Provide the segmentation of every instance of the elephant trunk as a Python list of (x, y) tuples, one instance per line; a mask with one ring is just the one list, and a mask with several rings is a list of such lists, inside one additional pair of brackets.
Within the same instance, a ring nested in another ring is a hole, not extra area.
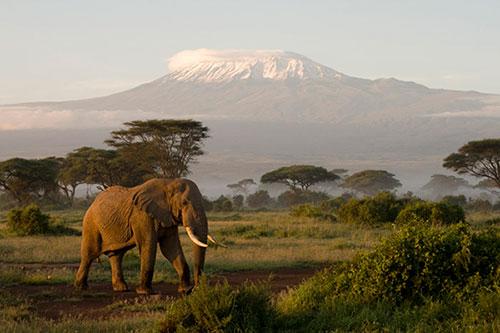
[(205, 254), (207, 246), (207, 242), (208, 228), (207, 219), (203, 209), (192, 209), (182, 216), (186, 218), (184, 219), (183, 223), (186, 228), (187, 233), (189, 237), (194, 244), (194, 273), (195, 285), (197, 285), (201, 274), (203, 270), (205, 261)]
[(195, 245), (194, 246), (194, 277), (195, 285), (198, 285), (198, 282), (204, 267), (205, 257), (206, 248)]

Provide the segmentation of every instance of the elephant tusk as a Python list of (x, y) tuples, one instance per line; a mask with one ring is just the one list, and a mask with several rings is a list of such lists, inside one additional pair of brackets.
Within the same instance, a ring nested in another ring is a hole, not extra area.
[(189, 237), (192, 241), (192, 242), (201, 247), (208, 247), (208, 245), (200, 241), (192, 232), (190, 227), (186, 227), (186, 230)]
[(227, 246), (223, 244), (216, 241), (214, 237), (209, 234), (207, 236), (208, 240), (209, 240), (215, 244), (224, 248), (227, 248)]

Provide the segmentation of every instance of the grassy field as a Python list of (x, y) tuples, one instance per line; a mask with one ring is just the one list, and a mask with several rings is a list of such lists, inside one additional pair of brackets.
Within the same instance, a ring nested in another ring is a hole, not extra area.
[[(233, 271), (272, 268), (286, 268), (328, 264), (340, 261), (350, 260), (357, 251), (371, 249), (379, 238), (391, 233), (390, 225), (384, 228), (369, 228), (304, 218), (292, 217), (286, 212), (238, 213), (238, 221), (230, 220), (231, 214), (216, 214), (209, 216), (209, 231), (229, 248), (210, 246), (205, 263), (207, 275)], [(80, 236), (30, 236), (26, 237), (4, 237), (0, 239), (0, 263), (42, 263), (47, 264), (78, 263), (80, 256)], [(74, 277), (72, 272), (59, 266), (48, 271), (37, 272), (38, 275), (51, 275), (53, 280), (42, 283), (70, 283)], [(155, 281), (171, 280), (175, 275), (173, 268), (158, 251)], [(137, 279), (139, 263), (137, 248), (127, 252), (124, 262), (127, 279)], [(90, 281), (102, 281), (109, 278), (109, 263), (106, 256), (102, 256), (102, 265), (94, 265), (90, 277)], [(69, 211), (66, 215), (62, 212), (50, 213), (59, 219), (66, 221), (67, 226), (80, 230), (82, 212)], [(181, 227), (181, 240), (186, 256), (192, 265), (192, 244)], [(8, 269), (4, 269), (0, 275), (0, 281), (17, 283)], [(35, 274), (28, 271), (21, 276), (19, 283), (34, 283), (37, 279), (24, 274)]]
[[(391, 234), (395, 230), (388, 224), (378, 227), (352, 225), (301, 217), (291, 217), (288, 212), (241, 212), (236, 213), (209, 213), (209, 228), (211, 233), (229, 248), (223, 248), (212, 246), (208, 249), (205, 267), (208, 277), (234, 271), (276, 268), (292, 268), (331, 264), (350, 261), (359, 251), (369, 251), (379, 244), (380, 239)], [(12, 237), (0, 236), (0, 260), (2, 264), (0, 275), (0, 325), (11, 331), (84, 331), (92, 330), (105, 331), (149, 330), (153, 322), (163, 314), (166, 306), (164, 302), (142, 304), (138, 302), (132, 304), (119, 302), (110, 305), (110, 309), (119, 310), (120, 315), (105, 322), (74, 318), (65, 318), (56, 322), (36, 317), (29, 298), (17, 298), (5, 292), (6, 287), (20, 285), (40, 285), (71, 284), (74, 279), (76, 266), (80, 257), (80, 236), (44, 236)], [(155, 270), (154, 283), (177, 283), (177, 275), (169, 263), (159, 253)], [(84, 211), (73, 210), (47, 212), (59, 222), (80, 231)], [(139, 269), (138, 251), (134, 249), (128, 252), (124, 261), (124, 268), (127, 280), (133, 283), (138, 281)], [(467, 217), (474, 230), (479, 230), (498, 222), (498, 215), (491, 213), (476, 213)], [(101, 264), (92, 265), (89, 282), (110, 281), (109, 261), (103, 255)], [(192, 244), (181, 227), (181, 239), (184, 251), (192, 267)], [(41, 264), (39, 269), (22, 269), (22, 264)], [(0, 223), (0, 232), (6, 228), (6, 223)], [(0, 212), (0, 217), (5, 220), (6, 212)]]

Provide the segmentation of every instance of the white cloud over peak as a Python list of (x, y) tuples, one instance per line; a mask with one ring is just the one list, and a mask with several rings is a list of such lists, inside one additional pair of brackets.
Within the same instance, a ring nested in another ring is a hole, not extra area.
[(238, 49), (222, 50), (200, 49), (195, 50), (185, 50), (178, 53), (167, 59), (168, 63), (168, 67), (170, 71), (175, 71), (175, 70), (189, 65), (198, 63), (215, 62), (238, 61), (248, 61), (257, 58), (265, 58), (274, 56), (287, 54), (295, 56), (299, 56), (300, 55), (280, 50), (244, 50)]

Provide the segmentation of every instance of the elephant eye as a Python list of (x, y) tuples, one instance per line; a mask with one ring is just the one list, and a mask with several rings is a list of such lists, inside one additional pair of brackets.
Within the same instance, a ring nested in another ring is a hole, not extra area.
[(185, 206), (188, 205), (188, 201), (186, 200), (185, 200), (181, 203)]

